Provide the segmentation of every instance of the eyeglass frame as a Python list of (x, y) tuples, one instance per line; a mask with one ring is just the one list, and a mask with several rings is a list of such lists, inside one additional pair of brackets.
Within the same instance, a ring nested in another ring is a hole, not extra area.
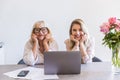
[[(48, 33), (49, 31), (47, 27), (42, 27), (40, 28), (33, 28), (33, 33), (39, 33), (41, 30), (43, 33), (45, 32), (41, 29), (43, 29), (47, 30)], [(35, 32), (35, 30), (36, 30), (36, 31)], [(37, 32), (37, 30), (38, 30), (38, 31)]]

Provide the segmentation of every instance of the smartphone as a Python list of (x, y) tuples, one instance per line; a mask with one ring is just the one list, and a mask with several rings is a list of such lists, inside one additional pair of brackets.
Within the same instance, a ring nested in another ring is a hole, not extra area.
[(29, 70), (21, 70), (23, 71), (19, 72), (17, 76), (20, 77), (25, 77), (29, 72)]

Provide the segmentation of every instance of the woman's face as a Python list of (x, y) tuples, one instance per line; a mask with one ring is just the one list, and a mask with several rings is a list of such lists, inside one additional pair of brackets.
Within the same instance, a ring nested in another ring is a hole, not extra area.
[(34, 28), (33, 32), (35, 33), (33, 34), (36, 34), (38, 39), (41, 40), (43, 40), (48, 33), (48, 29), (46, 27), (43, 27), (39, 28)]
[(78, 24), (73, 24), (72, 29), (72, 34), (76, 40), (80, 40), (84, 32), (82, 30), (81, 26)]
[(38, 36), (39, 34), (39, 28), (43, 28), (42, 27), (40, 23), (36, 23), (34, 30), (33, 28), (33, 33)]

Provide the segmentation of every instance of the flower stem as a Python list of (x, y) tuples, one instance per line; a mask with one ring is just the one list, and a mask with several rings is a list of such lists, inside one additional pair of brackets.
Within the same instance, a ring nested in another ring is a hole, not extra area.
[(112, 52), (112, 63), (115, 67), (119, 67), (120, 69), (120, 59), (119, 52), (119, 48), (115, 48), (117, 49), (113, 49)]

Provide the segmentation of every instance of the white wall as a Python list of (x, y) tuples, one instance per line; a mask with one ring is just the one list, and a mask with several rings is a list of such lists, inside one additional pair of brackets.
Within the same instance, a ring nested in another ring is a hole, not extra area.
[(35, 21), (41, 20), (45, 20), (45, 23), (46, 21), (48, 27), (51, 29), (54, 36), (54, 37), (58, 43), (60, 51), (61, 50), (65, 50), (64, 40), (69, 37), (68, 30), (69, 32), (69, 27), (72, 20), (76, 18), (80, 18), (83, 19), (88, 27), (90, 34), (95, 37), (96, 44), (95, 49), (96, 56), (100, 57), (103, 61), (109, 61), (111, 56), (111, 51), (106, 47), (102, 45), (101, 46), (103, 35), (100, 31), (99, 26), (110, 17), (113, 16), (117, 16), (115, 17), (120, 18), (120, 1), (118, 0), (58, 0), (60, 1), (56, 0), (0, 0), (0, 41), (2, 41), (5, 43), (4, 47), (5, 59), (5, 63), (8, 64), (12, 64), (16, 63), (22, 58), (24, 46), (26, 41), (29, 39), (32, 27)]

